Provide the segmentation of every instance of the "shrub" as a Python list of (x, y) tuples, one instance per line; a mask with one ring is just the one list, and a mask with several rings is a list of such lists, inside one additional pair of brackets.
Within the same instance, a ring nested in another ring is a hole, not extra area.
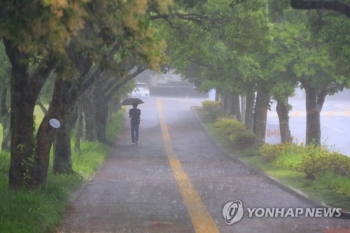
[(221, 129), (222, 131), (223, 132), (228, 135), (235, 134), (241, 132), (243, 132), (245, 129), (245, 125), (237, 120), (235, 117), (221, 117), (223, 118), (218, 118), (216, 122), (214, 124), (216, 127)]
[(303, 145), (299, 145), (295, 143), (287, 142), (275, 146), (278, 151), (279, 155), (273, 163), (279, 167), (280, 167), (293, 170), (294, 171), (302, 171), (302, 155), (306, 150), (306, 149)]
[(326, 172), (330, 172), (337, 175), (345, 177), (350, 177), (350, 158), (336, 152), (329, 152), (319, 147), (312, 146), (307, 153), (303, 154), (303, 158), (302, 163), (303, 170), (306, 174), (306, 179), (314, 179), (319, 177)]
[(240, 122), (233, 116), (229, 117), (224, 117), (218, 118), (214, 125), (218, 128), (225, 134), (229, 136), (229, 140), (233, 142), (242, 149), (249, 147), (254, 147), (256, 138), (254, 134), (251, 132), (246, 130), (246, 129), (245, 125), (241, 122)]
[(280, 152), (278, 149), (278, 145), (272, 144), (263, 144), (259, 149), (259, 151), (262, 157), (262, 160), (265, 162), (272, 163), (276, 159)]
[(207, 100), (202, 102), (202, 108), (204, 115), (205, 119), (211, 121), (215, 121), (222, 113), (219, 102), (215, 101), (211, 101)]
[(263, 144), (259, 149), (264, 161), (267, 162), (274, 162), (274, 164), (281, 167), (290, 169), (298, 171), (302, 171), (302, 154), (307, 152), (307, 148), (302, 144), (298, 145), (297, 143), (286, 142), (284, 143), (271, 145), (267, 144)]
[(303, 171), (302, 166), (302, 158), (301, 154), (295, 153), (294, 154), (290, 153), (285, 153), (276, 157), (274, 164), (279, 167), (301, 172)]
[(231, 142), (232, 141), (242, 149), (244, 149), (250, 147), (254, 147), (256, 138), (254, 134), (255, 133), (253, 133), (249, 131), (240, 131), (235, 134), (231, 134), (229, 138), (230, 138)]
[(333, 172), (334, 174), (345, 177), (350, 177), (350, 158), (346, 156), (336, 152), (331, 152), (327, 158), (325, 162), (329, 166), (329, 170)]
[(252, 156), (259, 156), (261, 155), (258, 149), (256, 148), (246, 148), (241, 151), (241, 152), (243, 156), (251, 157)]
[(328, 172), (322, 174), (319, 178), (313, 185), (315, 188), (326, 188), (334, 190), (336, 190), (336, 192), (349, 196), (350, 196), (350, 179), (349, 179), (346, 177), (341, 176)]

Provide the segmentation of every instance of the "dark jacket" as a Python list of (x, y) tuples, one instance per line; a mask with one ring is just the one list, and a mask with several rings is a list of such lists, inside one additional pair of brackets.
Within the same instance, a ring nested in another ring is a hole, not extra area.
[(140, 120), (141, 110), (136, 108), (133, 108), (129, 110), (129, 116), (131, 119), (131, 123), (139, 124), (140, 122)]

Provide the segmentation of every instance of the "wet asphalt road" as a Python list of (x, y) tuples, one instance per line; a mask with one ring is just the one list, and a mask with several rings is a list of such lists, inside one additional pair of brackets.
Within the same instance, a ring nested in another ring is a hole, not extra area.
[(232, 225), (227, 225), (222, 215), (222, 208), (228, 201), (241, 200), (245, 208), (250, 207), (296, 207), (305, 208), (309, 205), (253, 173), (246, 168), (236, 163), (219, 150), (212, 142), (195, 118), (190, 107), (196, 105), (200, 106), (202, 100), (196, 99), (178, 99), (149, 97), (142, 100), (146, 103), (138, 106), (142, 110), (139, 142), (137, 146), (131, 143), (129, 121), (125, 122), (124, 129), (118, 139), (114, 150), (93, 180), (87, 185), (74, 203), (74, 208), (66, 214), (64, 225), (59, 232), (117, 232), (144, 233), (151, 232), (164, 233), (177, 232), (181, 233), (202, 232), (235, 232), (239, 233), (262, 232), (270, 233), (295, 232), (323, 232), (329, 228), (350, 228), (350, 220), (330, 218), (249, 218), (247, 212), (241, 221)]

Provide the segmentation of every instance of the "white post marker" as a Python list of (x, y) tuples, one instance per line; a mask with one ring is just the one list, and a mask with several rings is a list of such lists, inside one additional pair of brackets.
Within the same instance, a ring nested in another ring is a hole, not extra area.
[(60, 127), (60, 123), (57, 119), (53, 118), (52, 117), (49, 121), (49, 124), (54, 128), (59, 128)]

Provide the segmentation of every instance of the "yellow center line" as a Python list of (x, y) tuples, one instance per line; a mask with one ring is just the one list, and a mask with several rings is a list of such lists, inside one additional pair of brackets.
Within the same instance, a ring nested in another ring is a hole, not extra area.
[(338, 112), (334, 111), (327, 111), (329, 112), (325, 112), (325, 116), (333, 116)]
[(340, 108), (346, 111), (341, 115), (344, 116), (350, 116), (350, 107), (344, 106), (337, 106)]
[(350, 107), (344, 106), (337, 106), (337, 107), (342, 109), (348, 111), (350, 110)]
[(161, 100), (157, 98), (157, 105), (160, 121), (162, 135), (165, 149), (170, 165), (186, 206), (190, 216), (196, 233), (219, 233), (219, 232), (212, 218), (206, 209), (206, 208), (202, 202), (200, 197), (184, 170), (173, 149), (172, 146), (169, 133), (167, 128)]
[(298, 117), (302, 115), (303, 113), (303, 111), (295, 111), (297, 112), (292, 112), (291, 115), (293, 117)]
[(342, 109), (346, 111), (343, 111), (341, 115), (342, 116), (350, 116), (350, 107), (344, 106), (337, 106), (337, 107)]

